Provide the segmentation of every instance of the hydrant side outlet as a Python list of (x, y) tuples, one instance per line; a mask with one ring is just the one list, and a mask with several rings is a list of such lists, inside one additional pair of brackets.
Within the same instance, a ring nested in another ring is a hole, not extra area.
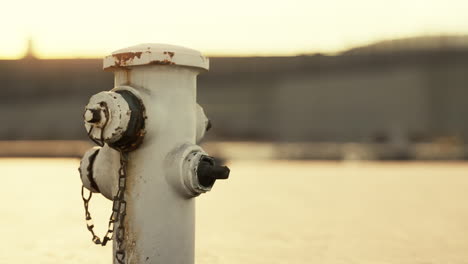
[(130, 151), (138, 147), (141, 143), (145, 133), (144, 127), (145, 117), (145, 112), (143, 104), (137, 96), (129, 91), (122, 90), (118, 91), (102, 92), (92, 96), (88, 104), (85, 108), (84, 116), (86, 128), (89, 138), (101, 145), (105, 143), (109, 144), (112, 148), (120, 149), (126, 151)]

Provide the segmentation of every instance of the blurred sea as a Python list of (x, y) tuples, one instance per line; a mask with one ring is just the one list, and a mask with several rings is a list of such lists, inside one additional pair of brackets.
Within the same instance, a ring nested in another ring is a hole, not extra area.
[[(196, 257), (197, 263), (229, 264), (320, 263), (409, 263), (468, 263), (468, 163), (376, 163), (282, 161), (237, 161), (229, 163), (232, 173), (228, 181), (218, 182), (212, 192), (197, 198), (197, 220)], [(0, 263), (111, 263), (111, 248), (94, 246), (86, 229), (80, 191), (80, 181), (77, 169), (79, 161), (74, 159), (0, 159), (0, 178), (2, 182), (0, 194)], [(111, 202), (95, 196), (92, 205), (98, 232), (103, 234), (111, 208)]]

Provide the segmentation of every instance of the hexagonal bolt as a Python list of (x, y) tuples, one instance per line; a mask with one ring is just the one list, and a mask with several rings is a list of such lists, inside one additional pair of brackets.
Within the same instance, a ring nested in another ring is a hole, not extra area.
[(94, 109), (86, 109), (84, 114), (84, 118), (86, 122), (91, 123), (96, 123), (101, 121), (101, 111), (102, 110), (93, 108)]

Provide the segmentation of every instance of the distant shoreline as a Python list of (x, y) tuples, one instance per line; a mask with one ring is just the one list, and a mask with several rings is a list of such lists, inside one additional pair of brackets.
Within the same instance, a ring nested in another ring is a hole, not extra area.
[[(468, 154), (468, 146), (461, 144), (427, 143), (411, 143), (404, 146), (397, 146), (387, 143), (347, 143), (325, 142), (300, 142), (288, 143), (266, 142), (223, 142), (213, 141), (201, 144), (204, 149), (213, 156), (219, 157), (224, 160), (344, 160), (383, 161), (387, 160), (412, 161), (460, 161), (467, 160)], [(0, 158), (11, 157), (58, 157), (80, 158), (89, 149), (95, 145), (91, 142), (82, 140), (16, 140), (12, 141), (0, 141)]]

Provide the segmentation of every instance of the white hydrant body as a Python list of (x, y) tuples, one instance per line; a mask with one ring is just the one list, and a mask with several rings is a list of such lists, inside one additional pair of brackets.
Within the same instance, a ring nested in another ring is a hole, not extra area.
[(195, 200), (182, 196), (169, 186), (168, 177), (165, 162), (167, 155), (185, 143), (195, 144), (196, 111), (196, 76), (200, 70), (188, 68), (153, 65), (149, 65), (137, 70), (118, 70), (115, 77), (116, 87), (129, 84), (133, 87), (137, 87), (146, 110), (147, 119), (145, 124), (146, 134), (143, 145), (129, 154), (127, 191), (126, 195), (127, 205), (127, 255), (129, 263), (190, 263), (194, 263), (194, 234)]
[[(211, 166), (215, 164), (196, 143), (203, 135), (208, 122), (196, 100), (196, 80), (199, 73), (208, 70), (208, 60), (196, 51), (180, 47), (167, 45), (144, 44), (117, 51), (104, 59), (104, 68), (112, 70), (115, 75), (115, 88), (110, 92), (129, 91), (141, 101), (144, 124), (142, 129), (137, 131), (137, 137), (130, 143), (124, 143), (132, 146), (128, 154), (127, 176), (125, 192), (126, 209), (124, 242), (126, 263), (171, 263), (194, 264), (195, 218), (195, 201), (194, 197), (211, 189), (214, 181), (203, 184), (204, 180), (200, 178), (204, 172), (198, 167), (202, 161)], [(108, 108), (108, 120), (99, 126), (92, 123), (92, 115), (89, 110), (98, 102), (92, 98), (86, 110), (88, 115), (86, 123), (89, 136), (95, 140), (103, 139), (107, 144), (91, 159), (87, 156), (81, 167), (82, 177), (84, 186), (95, 192), (99, 191), (110, 200), (116, 195), (118, 188), (119, 152), (107, 145), (114, 145), (120, 140), (118, 135), (129, 129), (121, 125), (113, 127), (117, 119), (130, 126), (123, 115), (133, 111), (124, 107), (117, 101), (120, 113)], [(114, 131), (106, 131), (106, 124)], [(118, 248), (114, 238), (114, 251)], [(227, 178), (226, 174), (217, 178)], [(88, 168), (88, 174), (82, 172)], [(112, 103), (106, 102), (107, 108)], [(94, 126), (95, 131), (89, 128)]]

